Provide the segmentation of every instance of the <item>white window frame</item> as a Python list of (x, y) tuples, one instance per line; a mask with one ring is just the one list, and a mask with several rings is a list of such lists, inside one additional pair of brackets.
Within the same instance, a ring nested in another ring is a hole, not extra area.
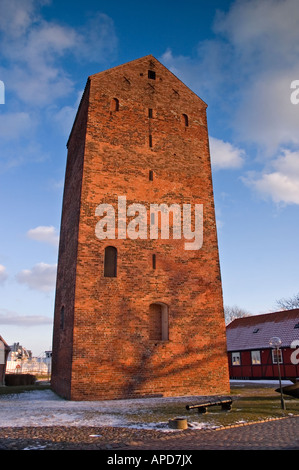
[(260, 350), (252, 350), (251, 353), (251, 364), (254, 365), (261, 365), (261, 354)]
[(232, 361), (232, 366), (240, 366), (241, 364), (241, 353), (239, 352), (232, 352), (232, 357), (231, 355)]
[[(273, 349), (272, 350), (272, 362), (273, 364), (277, 364), (278, 363), (277, 360), (277, 349), (275, 348)], [(283, 362), (282, 350), (280, 349), (278, 349), (279, 360), (279, 364), (282, 364)]]

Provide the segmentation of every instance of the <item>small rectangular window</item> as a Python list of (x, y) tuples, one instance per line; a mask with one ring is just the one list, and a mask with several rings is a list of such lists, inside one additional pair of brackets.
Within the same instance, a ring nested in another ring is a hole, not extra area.
[(272, 362), (273, 364), (277, 364), (279, 359), (279, 363), (282, 364), (283, 360), (282, 359), (282, 352), (279, 348), (278, 351), (278, 355), (277, 353), (277, 349), (273, 349), (272, 352)]
[(156, 72), (151, 70), (148, 70), (148, 78), (154, 80), (156, 79)]
[(149, 118), (153, 118), (153, 110), (154, 109), (150, 108), (148, 110), (148, 116)]
[(149, 181), (153, 181), (153, 170), (150, 170), (149, 173)]
[(261, 363), (261, 358), (260, 351), (251, 351), (251, 361), (252, 365), (260, 365)]
[(152, 140), (152, 135), (149, 135), (149, 147), (152, 147), (152, 143), (153, 145)]
[(233, 366), (237, 366), (241, 364), (240, 352), (233, 352), (232, 355), (232, 364)]
[(169, 320), (168, 307), (164, 304), (151, 304), (149, 311), (149, 339), (159, 341), (169, 341)]

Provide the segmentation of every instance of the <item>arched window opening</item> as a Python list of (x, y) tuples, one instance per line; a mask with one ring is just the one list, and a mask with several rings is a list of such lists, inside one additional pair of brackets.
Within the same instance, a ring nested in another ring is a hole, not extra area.
[(167, 341), (169, 338), (168, 314), (168, 305), (161, 303), (152, 303), (149, 308), (149, 339), (159, 341)]
[(110, 111), (119, 111), (119, 100), (117, 98), (113, 98), (111, 101), (110, 107)]
[(182, 114), (182, 122), (185, 127), (188, 127), (189, 123), (188, 116), (186, 114)]
[(105, 248), (104, 259), (104, 277), (116, 277), (117, 275), (117, 250), (114, 246), (109, 246)]

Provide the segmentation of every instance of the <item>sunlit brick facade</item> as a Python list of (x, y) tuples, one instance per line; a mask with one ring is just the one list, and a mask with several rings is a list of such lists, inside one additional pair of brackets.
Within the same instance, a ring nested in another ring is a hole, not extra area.
[[(151, 396), (210, 395), (228, 393), (229, 385), (224, 318), (206, 113), (206, 104), (166, 68), (152, 56), (142, 58), (89, 77), (69, 139), (61, 227), (54, 322), (52, 388), (60, 395), (73, 400), (97, 400)], [(136, 203), (147, 207), (151, 204), (203, 205), (203, 243), (201, 249), (187, 250), (184, 239), (140, 238), (134, 239), (121, 236), (116, 215), (115, 239), (100, 239), (96, 234), (96, 226), (100, 219), (96, 209), (103, 202), (117, 208), (119, 196), (126, 199), (127, 206)]]

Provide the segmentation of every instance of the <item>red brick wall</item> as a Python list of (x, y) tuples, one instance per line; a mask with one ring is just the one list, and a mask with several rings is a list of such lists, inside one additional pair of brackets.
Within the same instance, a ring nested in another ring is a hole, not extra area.
[[(69, 142), (64, 191), (59, 250), (59, 260), (57, 274), (53, 339), (52, 366), (51, 382), (54, 390), (64, 397), (71, 398), (71, 381), (73, 341), (74, 311), (76, 277), (78, 237), (81, 191), (82, 178), (88, 104), (89, 96), (89, 83), (88, 83), (78, 111)], [(61, 326), (61, 311), (64, 307), (64, 322)]]
[[(90, 77), (89, 98), (86, 94), (69, 141), (69, 160), (66, 175), (66, 188), (72, 183), (72, 189), (66, 192), (62, 222), (62, 231), (71, 233), (73, 244), (59, 258), (53, 350), (53, 387), (57, 392), (75, 400), (113, 399), (156, 394), (167, 396), (220, 394), (229, 392), (229, 387), (223, 307), (208, 139), (205, 103), (154, 58), (150, 56)], [(141, 239), (99, 240), (95, 235), (95, 226), (99, 219), (95, 214), (96, 207), (103, 202), (117, 206), (117, 196), (126, 196), (127, 204), (140, 203), (149, 208), (149, 203), (204, 204), (204, 239), (202, 249), (193, 251), (185, 250), (185, 240)], [(168, 341), (150, 340), (150, 306), (154, 302), (168, 305)], [(114, 245), (118, 250), (117, 277), (103, 277), (104, 247)], [(65, 325), (64, 341), (57, 325), (59, 312), (63, 303), (72, 321)], [(118, 98), (119, 111), (111, 111), (112, 98)], [(149, 69), (156, 71), (156, 80), (149, 80), (147, 74)], [(85, 147), (84, 140), (87, 100), (89, 100)], [(156, 254), (156, 269), (153, 269), (152, 254)], [(77, 229), (79, 198), (80, 202), (79, 232)], [(188, 114), (188, 128), (181, 115)], [(149, 180), (149, 170), (153, 170), (153, 181)], [(80, 179), (84, 150), (82, 185)], [(153, 117), (149, 118), (149, 109), (153, 109)]]

